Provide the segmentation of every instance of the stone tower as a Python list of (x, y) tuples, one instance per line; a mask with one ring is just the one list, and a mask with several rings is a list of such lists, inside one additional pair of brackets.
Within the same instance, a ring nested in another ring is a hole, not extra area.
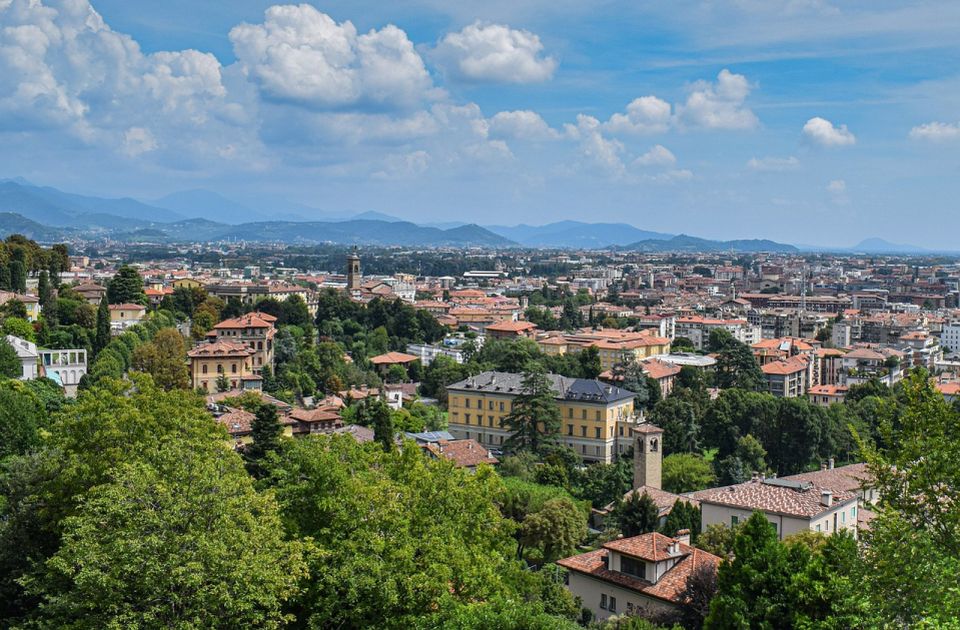
[(347, 258), (347, 288), (348, 292), (358, 291), (360, 289), (361, 281), (360, 259), (355, 249)]
[(644, 486), (657, 489), (661, 489), (662, 442), (663, 430), (651, 424), (643, 423), (634, 428), (634, 464), (633, 487), (638, 488)]

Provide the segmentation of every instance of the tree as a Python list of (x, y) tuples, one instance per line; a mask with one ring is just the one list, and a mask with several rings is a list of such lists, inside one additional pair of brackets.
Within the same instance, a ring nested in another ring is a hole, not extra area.
[(685, 529), (690, 531), (691, 542), (697, 542), (701, 528), (701, 510), (688, 501), (681, 499), (677, 499), (674, 504), (669, 514), (660, 529), (663, 534), (673, 537), (680, 531)]
[(251, 424), (251, 432), (252, 442), (245, 446), (243, 454), (249, 471), (257, 478), (262, 476), (261, 460), (270, 453), (279, 451), (283, 429), (279, 421), (276, 407), (269, 403), (260, 403), (256, 409), (254, 419)]
[(505, 450), (512, 452), (527, 450), (536, 453), (541, 453), (551, 444), (555, 442), (559, 433), (561, 421), (560, 413), (549, 378), (538, 363), (530, 363), (524, 373), (521, 383), (522, 391), (513, 401), (511, 413), (504, 418), (504, 426), (512, 433), (504, 444)]
[(699, 534), (697, 541), (697, 547), (712, 554), (722, 558), (728, 558), (733, 554), (734, 542), (738, 531), (741, 525), (739, 524), (729, 527), (724, 524), (715, 523), (709, 526)]
[(293, 595), (304, 567), (300, 543), (284, 541), (275, 501), (268, 495), (257, 494), (236, 455), (214, 443), (188, 445), (175, 441), (161, 446), (154, 462), (124, 462), (107, 483), (91, 489), (75, 515), (64, 519), (62, 545), (46, 563), (42, 576), (28, 584), (30, 593), (41, 598), (36, 616), (42, 625), (104, 627), (282, 627), (284, 602)]
[(191, 325), (190, 332), (193, 339), (198, 340), (203, 339), (216, 323), (216, 317), (208, 310), (198, 310), (194, 315), (191, 321)]
[(767, 472), (766, 459), (766, 452), (762, 445), (750, 433), (738, 440), (734, 453), (722, 459), (715, 460), (714, 464), (718, 482), (722, 485), (730, 485), (744, 482), (749, 480), (754, 472), (763, 473)]
[(710, 464), (701, 455), (689, 453), (674, 453), (665, 457), (662, 462), (663, 487), (666, 491), (678, 494), (699, 490), (709, 487), (715, 480), (714, 472)]
[(638, 410), (648, 410), (653, 408), (662, 397), (660, 385), (656, 380), (647, 376), (641, 364), (635, 361), (615, 365), (613, 369), (614, 377), (619, 380), (623, 389), (634, 393), (634, 407)]
[(635, 491), (626, 499), (619, 502), (614, 511), (614, 518), (621, 533), (626, 537), (634, 536), (655, 531), (658, 525), (659, 517), (659, 509), (647, 492), (640, 493)]
[[(879, 441), (883, 446), (876, 446), (860, 438), (859, 442), (880, 497), (877, 513), (864, 537), (866, 543), (864, 559), (867, 568), (864, 587), (884, 625), (906, 627), (924, 625), (935, 627), (960, 617), (960, 592), (956, 587), (956, 576), (960, 570), (960, 510), (955, 501), (946, 500), (960, 485), (960, 416), (931, 384), (928, 373), (917, 369), (904, 381), (901, 393), (902, 406), (888, 400), (880, 406)], [(907, 562), (912, 570), (894, 574)]]
[[(44, 426), (47, 415), (46, 410), (38, 396), (32, 392), (27, 383), (16, 381), (0, 381), (0, 434), (3, 438), (0, 442), (0, 462), (10, 455), (22, 455), (30, 452), (40, 445), (40, 429)], [(10, 346), (0, 337), (0, 349), (4, 345)], [(17, 376), (20, 376), (20, 364), (17, 360)]]
[(104, 296), (101, 300), (98, 308), (96, 320), (96, 332), (94, 340), (94, 354), (97, 355), (110, 343), (111, 335), (111, 320), (108, 297)]
[(651, 422), (664, 430), (663, 445), (663, 451), (673, 453), (687, 452), (692, 453), (698, 451), (700, 447), (701, 415), (698, 405), (691, 399), (677, 395), (673, 395), (664, 399), (657, 403), (650, 415)]
[(546, 502), (541, 509), (527, 516), (522, 523), (518, 555), (522, 558), (524, 549), (535, 548), (540, 552), (539, 562), (551, 562), (573, 554), (578, 544), (585, 538), (587, 533), (585, 513), (569, 498), (556, 498)]
[(228, 378), (225, 373), (222, 373), (217, 376), (216, 383), (217, 391), (221, 393), (229, 391), (231, 388), (231, 384)]
[[(760, 389), (763, 382), (763, 375), (749, 346), (735, 339), (726, 331), (719, 328), (711, 332), (711, 348), (716, 347), (717, 357), (716, 369), (717, 386), (721, 388), (728, 388), (735, 387), (751, 391), (756, 391)], [(726, 332), (726, 336), (719, 334)]]
[(592, 379), (596, 379), (600, 374), (602, 370), (602, 366), (600, 357), (599, 350), (596, 346), (591, 345), (579, 352), (577, 358), (580, 368), (580, 374), (581, 378)]
[(185, 389), (189, 387), (190, 379), (186, 363), (186, 351), (183, 338), (177, 330), (172, 328), (166, 328), (157, 332), (151, 341), (136, 348), (132, 356), (131, 365), (132, 369), (150, 374), (157, 385), (165, 390), (180, 389)]
[(137, 270), (133, 266), (125, 265), (120, 267), (108, 284), (106, 298), (110, 304), (146, 304), (147, 300), (143, 288), (143, 281)]
[(17, 317), (8, 317), (3, 320), (2, 331), (3, 335), (12, 335), (30, 341), (36, 341), (36, 333), (33, 326), (28, 320)]
[(58, 322), (57, 301), (54, 296), (53, 290), (50, 285), (50, 280), (48, 272), (44, 270), (40, 272), (38, 279), (38, 292), (39, 304), (45, 320), (51, 325), (56, 325)]
[(0, 337), (0, 376), (16, 379), (22, 377), (22, 364), (16, 351), (10, 344), (5, 337)]
[(13, 260), (9, 263), (10, 279), (10, 287), (12, 291), (22, 294), (26, 292), (27, 269), (24, 263), (20, 260)]

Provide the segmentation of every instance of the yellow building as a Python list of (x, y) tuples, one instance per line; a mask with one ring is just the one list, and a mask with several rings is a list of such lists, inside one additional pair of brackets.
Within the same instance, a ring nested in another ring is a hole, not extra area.
[[(561, 415), (560, 441), (576, 451), (586, 461), (612, 462), (631, 446), (631, 429), (639, 420), (634, 414), (634, 393), (596, 380), (569, 378), (550, 374), (549, 378)], [(449, 432), (458, 438), (472, 438), (489, 448), (499, 448), (508, 438), (511, 432), (503, 426), (503, 421), (511, 412), (514, 399), (523, 391), (521, 374), (498, 372), (485, 372), (447, 387)]]
[(191, 386), (210, 392), (217, 392), (217, 380), (222, 375), (226, 376), (231, 389), (260, 389), (262, 378), (253, 372), (251, 358), (256, 352), (245, 344), (219, 340), (210, 342), (200, 344), (187, 353), (190, 361)]
[(544, 353), (552, 356), (578, 352), (592, 346), (598, 349), (602, 370), (611, 370), (618, 364), (639, 362), (652, 357), (669, 354), (670, 350), (670, 342), (669, 338), (654, 336), (648, 331), (634, 332), (603, 328), (594, 330), (588, 328), (572, 334), (556, 334), (538, 339), (538, 345)]
[(200, 288), (204, 286), (201, 282), (195, 279), (189, 278), (179, 278), (172, 281), (171, 284), (174, 288)]

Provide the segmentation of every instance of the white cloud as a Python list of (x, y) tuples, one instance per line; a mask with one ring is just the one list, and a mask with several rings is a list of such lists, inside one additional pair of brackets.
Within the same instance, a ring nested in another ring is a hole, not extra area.
[(713, 129), (730, 129), (734, 130), (753, 129), (760, 123), (754, 112), (744, 106), (745, 101), (751, 90), (751, 86), (744, 75), (731, 73), (728, 69), (722, 69), (718, 75), (716, 83), (702, 81), (696, 82), (685, 103), (676, 107), (676, 115), (680, 123), (686, 126)]
[(803, 134), (816, 143), (828, 147), (853, 145), (856, 141), (854, 134), (849, 131), (845, 125), (836, 126), (831, 122), (821, 117), (815, 117), (808, 120), (803, 127)]
[(509, 83), (530, 83), (546, 81), (552, 77), (558, 63), (553, 57), (542, 57), (543, 45), (537, 35), (528, 31), (513, 29), (504, 25), (475, 22), (457, 32), (449, 33), (439, 42), (434, 51), (434, 57), (446, 74), (455, 78), (471, 81), (483, 81)]
[(349, 20), (339, 25), (329, 16), (306, 4), (269, 7), (266, 11), (263, 24), (241, 24), (231, 29), (229, 36), (239, 63), (245, 74), (256, 83), (267, 97), (323, 109), (355, 105), (371, 105), (389, 109), (411, 107), (438, 96), (422, 60), (404, 31), (392, 25), (360, 35)]
[(955, 124), (939, 122), (935, 121), (917, 126), (912, 128), (909, 134), (909, 138), (917, 140), (927, 140), (936, 142), (951, 141), (960, 139), (960, 123)]
[(790, 156), (785, 158), (779, 157), (768, 157), (758, 158), (754, 157), (747, 161), (746, 165), (748, 169), (755, 171), (772, 172), (779, 172), (795, 170), (799, 168), (800, 164), (799, 159), (794, 156)]
[(841, 179), (837, 179), (829, 182), (827, 186), (827, 191), (834, 195), (840, 195), (845, 193), (847, 188), (845, 180)]
[(489, 131), (491, 136), (514, 138), (535, 141), (559, 139), (561, 134), (549, 126), (538, 113), (528, 110), (518, 110), (516, 111), (502, 111), (493, 116), (489, 121)]
[(653, 147), (647, 152), (634, 160), (634, 164), (641, 166), (670, 166), (676, 163), (676, 158), (673, 153), (663, 146), (658, 144)]
[(587, 161), (611, 177), (618, 178), (625, 175), (627, 169), (621, 156), (626, 152), (623, 144), (617, 140), (605, 138), (602, 134), (600, 122), (595, 117), (579, 114), (575, 125), (568, 124), (564, 126), (568, 137), (578, 140), (580, 144), (580, 150)]
[(606, 130), (615, 134), (637, 134), (660, 133), (667, 131), (671, 123), (671, 107), (669, 103), (655, 96), (644, 96), (634, 100), (627, 106), (625, 114), (619, 113), (614, 113), (605, 125)]
[(374, 172), (373, 177), (379, 179), (401, 179), (413, 177), (423, 174), (427, 170), (430, 161), (430, 157), (429, 153), (423, 150), (419, 150), (404, 154), (394, 154), (387, 157), (384, 161), (384, 166), (383, 170)]
[(148, 129), (141, 127), (131, 127), (125, 132), (124, 143), (125, 152), (129, 155), (134, 157), (157, 149), (158, 145), (156, 140), (152, 133)]

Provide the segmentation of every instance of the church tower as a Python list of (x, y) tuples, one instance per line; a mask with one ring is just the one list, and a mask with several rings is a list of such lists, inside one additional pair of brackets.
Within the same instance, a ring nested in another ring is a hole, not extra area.
[(356, 252), (355, 248), (354, 250), (347, 258), (347, 271), (346, 275), (347, 279), (347, 288), (348, 292), (358, 291), (360, 289), (361, 281), (360, 259)]
[(645, 486), (656, 489), (661, 489), (662, 443), (663, 430), (651, 424), (643, 423), (634, 428), (634, 466), (633, 485), (634, 489)]

